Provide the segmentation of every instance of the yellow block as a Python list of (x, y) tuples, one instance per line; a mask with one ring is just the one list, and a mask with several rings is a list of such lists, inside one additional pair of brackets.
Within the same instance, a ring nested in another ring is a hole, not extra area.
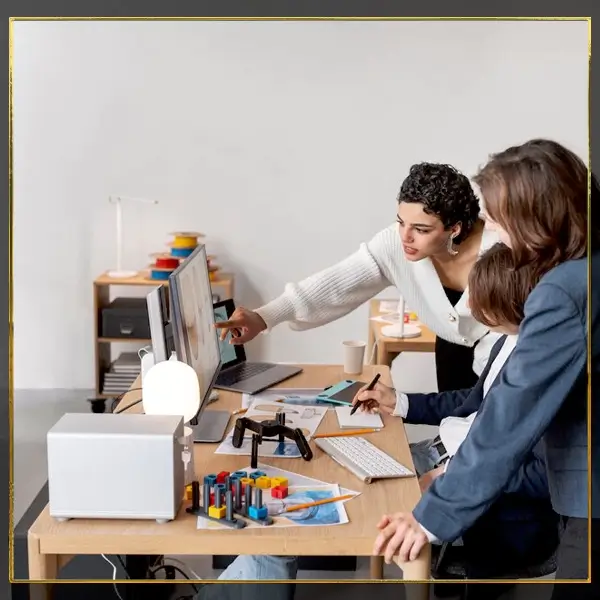
[(221, 519), (225, 518), (226, 512), (226, 507), (222, 506), (218, 508), (213, 505), (209, 507), (208, 513), (210, 517)]
[(254, 480), (250, 478), (246, 477), (240, 479), (242, 485), (249, 485), (252, 487), (254, 487)]
[(288, 479), (284, 477), (275, 477), (271, 479), (271, 487), (273, 488), (279, 486), (287, 487), (288, 485)]
[(192, 500), (192, 487), (191, 485), (187, 485), (185, 489), (185, 500), (189, 500), (188, 501)]
[(256, 485), (258, 488), (265, 489), (269, 489), (271, 486), (271, 478), (264, 476), (262, 476), (256, 479)]

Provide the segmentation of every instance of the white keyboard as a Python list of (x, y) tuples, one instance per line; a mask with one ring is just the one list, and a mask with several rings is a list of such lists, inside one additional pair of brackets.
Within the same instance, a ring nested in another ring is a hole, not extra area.
[(415, 476), (413, 472), (392, 458), (363, 437), (348, 436), (344, 437), (318, 438), (314, 440), (316, 445), (342, 466), (350, 471), (365, 483), (370, 483), (374, 480), (380, 479), (399, 478)]

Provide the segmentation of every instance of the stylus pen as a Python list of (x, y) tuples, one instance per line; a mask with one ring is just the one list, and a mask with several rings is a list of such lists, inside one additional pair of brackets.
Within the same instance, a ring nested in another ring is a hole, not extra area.
[[(380, 376), (379, 372), (373, 379), (365, 391), (372, 391), (377, 383), (380, 377)], [(357, 411), (360, 405), (360, 402), (357, 402), (352, 409), (350, 413), (351, 417)]]

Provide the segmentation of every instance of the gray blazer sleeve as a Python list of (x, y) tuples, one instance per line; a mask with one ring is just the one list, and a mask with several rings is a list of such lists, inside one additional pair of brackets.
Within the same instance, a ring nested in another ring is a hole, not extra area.
[(586, 305), (578, 306), (562, 288), (550, 282), (540, 282), (528, 297), (517, 344), (495, 387), (489, 391), (482, 408), (474, 421), (469, 434), (450, 463), (446, 473), (435, 481), (414, 509), (413, 513), (417, 521), (441, 540), (452, 541), (466, 531), (489, 507), (504, 489), (524, 462), (528, 454), (541, 438), (568, 395), (572, 387), (585, 369), (587, 360)]

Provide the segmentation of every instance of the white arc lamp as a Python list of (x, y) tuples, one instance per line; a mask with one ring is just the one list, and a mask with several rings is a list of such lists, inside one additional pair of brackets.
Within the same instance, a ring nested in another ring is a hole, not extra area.
[(150, 368), (145, 375), (142, 384), (142, 404), (145, 414), (182, 416), (184, 423), (184, 437), (178, 441), (183, 446), (182, 459), (185, 465), (185, 485), (191, 484), (195, 477), (193, 445), (193, 429), (185, 424), (190, 422), (197, 414), (200, 408), (200, 388), (197, 374), (194, 369), (185, 363), (176, 360), (160, 361)]
[(125, 278), (134, 277), (137, 273), (137, 271), (123, 269), (122, 266), (123, 229), (122, 216), (122, 201), (129, 202), (129, 201), (150, 204), (158, 204), (158, 201), (141, 198), (122, 196), (114, 196), (110, 195), (108, 201), (116, 206), (116, 218), (117, 260), (116, 269), (108, 272), (108, 276), (114, 278)]

